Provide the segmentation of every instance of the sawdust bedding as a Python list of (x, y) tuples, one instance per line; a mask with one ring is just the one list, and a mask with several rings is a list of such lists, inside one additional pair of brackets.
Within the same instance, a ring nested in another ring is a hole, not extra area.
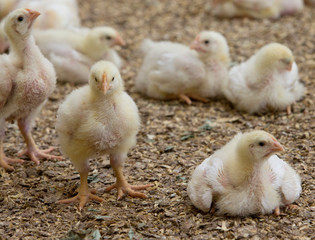
[[(125, 165), (125, 171), (131, 184), (150, 183), (154, 186), (147, 191), (148, 198), (143, 200), (126, 197), (116, 202), (116, 192), (106, 192), (105, 188), (115, 180), (107, 157), (91, 160), (90, 186), (98, 190), (98, 194), (107, 200), (103, 203), (89, 202), (81, 213), (77, 211), (77, 204), (64, 205), (56, 204), (57, 200), (75, 195), (79, 182), (79, 176), (69, 161), (42, 160), (40, 165), (36, 166), (29, 161), (21, 165), (15, 165), (15, 172), (7, 173), (1, 170), (0, 185), (0, 239), (259, 239), (314, 239), (314, 175), (314, 143), (315, 113), (314, 108), (315, 40), (315, 8), (305, 8), (302, 13), (277, 20), (228, 19), (218, 19), (210, 16), (208, 0), (189, 1), (143, 0), (124, 1), (120, 0), (80, 0), (80, 13), (84, 26), (109, 25), (116, 28), (127, 42), (126, 46), (118, 50), (126, 64), (121, 71), (127, 91), (138, 105), (143, 125), (138, 135), (138, 143), (130, 153)], [(226, 100), (213, 100), (206, 104), (195, 102), (190, 106), (175, 100), (166, 102), (149, 99), (135, 92), (134, 80), (142, 60), (138, 49), (142, 39), (168, 40), (189, 44), (197, 33), (205, 29), (214, 30), (222, 33), (228, 40), (233, 61), (238, 62), (245, 60), (263, 45), (272, 42), (280, 42), (292, 49), (300, 71), (300, 76), (307, 89), (305, 97), (293, 106), (293, 114), (288, 116), (285, 112), (268, 113), (263, 115), (250, 115), (236, 111)], [(300, 198), (296, 201), (297, 209), (283, 211), (279, 217), (273, 215), (244, 217), (245, 218), (220, 216), (202, 212), (193, 207), (187, 195), (186, 189), (191, 173), (198, 164), (222, 146), (238, 132), (252, 129), (263, 129), (274, 135), (285, 148), (285, 152), (281, 153), (281, 158), (291, 164), (301, 176), (303, 191)], [(58, 86), (39, 116), (33, 135), (40, 146), (57, 145), (54, 127), (57, 109), (65, 96), (78, 86), (58, 82)], [(22, 147), (24, 143), (16, 125), (9, 124), (6, 131), (5, 149), (8, 156), (14, 156)]]

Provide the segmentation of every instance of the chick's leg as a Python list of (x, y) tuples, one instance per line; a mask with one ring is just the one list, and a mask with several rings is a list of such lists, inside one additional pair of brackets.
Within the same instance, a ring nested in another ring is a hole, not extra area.
[(14, 168), (8, 164), (17, 163), (22, 163), (25, 162), (21, 159), (14, 159), (6, 157), (3, 150), (3, 142), (5, 134), (4, 133), (4, 127), (2, 125), (4, 125), (4, 123), (2, 122), (0, 131), (0, 167), (2, 167), (7, 170), (12, 171), (14, 170)]
[(88, 180), (87, 182), (88, 174), (88, 170), (81, 173), (80, 174), (80, 183), (79, 192), (76, 196), (71, 198), (58, 201), (58, 203), (68, 204), (77, 200), (79, 200), (79, 210), (81, 211), (89, 199), (91, 199), (99, 202), (103, 202), (105, 200), (95, 195), (94, 196), (95, 191), (89, 190), (88, 185)]
[(188, 96), (192, 99), (205, 103), (209, 102), (210, 101), (206, 98), (200, 96), (196, 94), (189, 94)]
[(43, 158), (50, 159), (58, 159), (60, 160), (65, 159), (61, 156), (57, 156), (48, 154), (50, 152), (54, 150), (56, 148), (52, 147), (51, 147), (45, 150), (40, 150), (36, 145), (32, 136), (31, 131), (31, 124), (25, 119), (22, 119), (18, 120), (18, 126), (25, 141), (27, 145), (26, 149), (18, 153), (18, 157), (25, 155), (27, 155), (31, 160), (37, 164), (40, 164), (39, 159)]
[(116, 178), (116, 183), (110, 186), (105, 190), (110, 191), (115, 188), (117, 189), (117, 200), (121, 199), (123, 197), (124, 193), (128, 193), (131, 197), (145, 198), (148, 197), (144, 194), (140, 192), (134, 191), (137, 190), (142, 190), (152, 186), (150, 184), (144, 185), (130, 185), (127, 181), (123, 174), (122, 165), (124, 156), (117, 154), (111, 154), (110, 157), (110, 163), (113, 169), (115, 175), (117, 179)]
[(192, 101), (191, 100), (188, 96), (184, 94), (180, 94), (179, 96), (179, 100), (181, 100), (185, 102), (189, 105), (191, 105)]
[(12, 171), (14, 170), (14, 168), (8, 164), (17, 163), (21, 163), (25, 162), (21, 159), (14, 159), (6, 157), (3, 151), (3, 136), (4, 135), (0, 136), (1, 140), (0, 138), (0, 167), (2, 167), (7, 170)]

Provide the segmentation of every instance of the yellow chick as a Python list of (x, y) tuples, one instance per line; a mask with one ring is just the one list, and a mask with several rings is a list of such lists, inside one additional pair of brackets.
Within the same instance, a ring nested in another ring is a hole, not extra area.
[(289, 115), (291, 112), (291, 105), (296, 101), (302, 98), (304, 91), (304, 85), (299, 81), (298, 68), (294, 60), (291, 50), (285, 46), (278, 43), (272, 43), (263, 47), (248, 60), (231, 68), (229, 74), (230, 78), (228, 83), (224, 90), (226, 98), (234, 104), (237, 109), (252, 113), (265, 111), (269, 108), (276, 110), (281, 110), (286, 109)]
[(75, 83), (86, 83), (88, 79), (91, 66), (96, 62), (102, 60), (112, 61), (119, 69), (122, 65), (122, 60), (113, 47), (117, 45), (123, 46), (125, 43), (119, 33), (114, 28), (103, 26), (101, 27), (78, 29), (77, 31), (66, 29), (52, 29), (43, 31), (41, 30), (34, 31), (34, 36), (38, 45), (44, 54), (53, 64), (57, 73), (57, 77), (59, 81), (65, 81)]
[(56, 129), (58, 133), (62, 152), (69, 157), (80, 175), (81, 182), (78, 195), (69, 199), (58, 201), (61, 203), (69, 203), (79, 199), (79, 209), (81, 210), (89, 199), (93, 199), (100, 202), (104, 200), (89, 191), (87, 179), (89, 170), (88, 160), (97, 155), (109, 154), (110, 158), (110, 163), (113, 169), (117, 179), (115, 184), (107, 188), (107, 190), (117, 189), (119, 200), (126, 193), (133, 197), (146, 198), (145, 194), (136, 191), (134, 190), (147, 189), (150, 185), (133, 186), (128, 183), (123, 174), (123, 164), (126, 159), (129, 149), (136, 144), (136, 134), (138, 133), (140, 125), (140, 120), (137, 107), (133, 100), (124, 90), (123, 81), (117, 68), (113, 63), (105, 61), (99, 61), (92, 66), (88, 86), (84, 86), (72, 92), (60, 106), (57, 115)]
[(224, 214), (235, 216), (245, 216), (255, 214), (266, 214), (274, 212), (278, 216), (280, 213), (280, 206), (289, 205), (295, 201), (300, 196), (301, 190), (301, 181), (299, 175), (286, 163), (274, 154), (280, 151), (284, 151), (282, 145), (271, 135), (264, 131), (259, 131), (255, 130), (244, 134), (239, 133), (229, 142), (223, 147), (201, 163), (195, 170), (188, 185), (188, 194), (194, 206), (206, 212), (213, 206), (219, 215)]

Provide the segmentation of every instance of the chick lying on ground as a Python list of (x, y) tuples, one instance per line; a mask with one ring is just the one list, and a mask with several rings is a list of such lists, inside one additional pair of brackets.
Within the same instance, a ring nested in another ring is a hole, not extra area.
[(228, 84), (224, 88), (225, 97), (234, 104), (237, 109), (252, 113), (266, 111), (267, 109), (280, 110), (287, 109), (288, 114), (291, 114), (291, 105), (302, 98), (304, 93), (304, 86), (300, 83), (298, 73), (298, 68), (295, 62), (291, 50), (285, 46), (278, 43), (272, 43), (263, 47), (250, 58), (246, 61), (230, 69), (229, 76), (230, 76)]
[(56, 78), (55, 72), (51, 63), (42, 55), (31, 34), (32, 26), (35, 20), (39, 16), (39, 12), (28, 9), (18, 9), (9, 14), (5, 19), (4, 25), (4, 29), (8, 38), (11, 50), (9, 54), (0, 55), (0, 153), (0, 165), (6, 169), (13, 170), (9, 163), (24, 162), (19, 159), (10, 159), (5, 156), (3, 150), (3, 144), (5, 128), (5, 121), (17, 121), (20, 130), (27, 144), (27, 149), (19, 154), (19, 156), (26, 154), (36, 163), (39, 164), (39, 158), (61, 158), (47, 153), (53, 150), (53, 148), (42, 150), (38, 149), (31, 135), (31, 131), (35, 118), (49, 96), (55, 88)]
[(57, 73), (58, 81), (65, 81), (75, 83), (86, 83), (88, 79), (90, 67), (96, 62), (100, 60), (106, 60), (115, 63), (118, 68), (120, 68), (122, 64), (122, 60), (113, 48), (116, 44), (122, 46), (126, 43), (124, 41), (116, 30), (110, 27), (95, 27), (90, 29), (83, 29), (75, 31), (64, 29), (54, 29), (42, 31), (38, 29), (34, 34), (36, 42), (44, 54), (53, 64)]
[(57, 115), (56, 129), (58, 133), (62, 152), (68, 156), (80, 174), (81, 182), (78, 195), (69, 199), (58, 201), (61, 203), (69, 203), (79, 199), (79, 209), (81, 210), (89, 199), (93, 199), (101, 202), (103, 199), (95, 195), (89, 190), (87, 180), (89, 169), (89, 159), (98, 155), (110, 154), (110, 163), (113, 169), (117, 179), (115, 184), (107, 188), (106, 190), (117, 189), (119, 199), (126, 193), (133, 197), (145, 198), (147, 196), (134, 190), (147, 189), (151, 185), (145, 185), (135, 186), (128, 184), (123, 174), (123, 164), (126, 159), (129, 149), (136, 144), (136, 135), (139, 131), (140, 121), (137, 106), (128, 94), (123, 90), (123, 81), (116, 66), (112, 62), (101, 61), (96, 63), (92, 66), (89, 81), (89, 86), (82, 87), (72, 92), (60, 106)]
[(280, 206), (292, 204), (298, 198), (301, 192), (301, 182), (297, 173), (286, 163), (274, 154), (284, 149), (277, 140), (271, 135), (263, 131), (254, 131), (243, 134), (239, 133), (229, 142), (223, 147), (208, 158), (203, 161), (194, 171), (188, 185), (188, 194), (194, 206), (206, 212), (209, 211), (212, 205), (216, 209), (218, 214), (226, 214), (236, 216), (245, 216), (255, 214), (268, 214), (274, 211), (276, 215), (280, 214)]
[(229, 53), (229, 49), (225, 38), (219, 33), (211, 31), (202, 31), (195, 39), (191, 45), (191, 49), (184, 45), (176, 43), (164, 41), (160, 42), (154, 42), (148, 39), (144, 40), (142, 47), (142, 51), (144, 55), (143, 63), (136, 79), (136, 89), (140, 92), (150, 97), (158, 99), (179, 99), (184, 100), (187, 104), (191, 104), (191, 98), (199, 101), (208, 102), (207, 98), (222, 96), (222, 86), (224, 82), (228, 81), (228, 67), (230, 62)]
[(283, 15), (292, 14), (298, 12), (302, 10), (304, 6), (303, 0), (263, 0), (265, 1), (257, 0), (213, 0), (211, 4), (211, 12), (214, 16), (231, 18), (232, 17), (249, 17), (261, 19), (266, 18), (278, 18)]

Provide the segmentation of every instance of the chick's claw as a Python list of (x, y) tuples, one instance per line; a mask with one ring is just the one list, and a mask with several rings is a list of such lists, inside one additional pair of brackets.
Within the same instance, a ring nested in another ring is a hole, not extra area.
[(92, 193), (95, 193), (95, 191), (87, 191), (89, 192), (80, 193), (74, 197), (68, 199), (60, 200), (56, 203), (67, 204), (77, 201), (75, 200), (79, 200), (79, 206), (78, 208), (80, 212), (88, 201), (89, 199), (94, 200), (100, 202), (106, 201), (103, 198), (99, 197)]
[(56, 149), (54, 148), (56, 147), (50, 147), (50, 148), (43, 150), (41, 150), (37, 148), (32, 149), (28, 149), (22, 150), (22, 151), (18, 153), (19, 158), (20, 157), (24, 155), (26, 155), (34, 162), (38, 165), (40, 163), (39, 159), (44, 159), (42, 158), (51, 159), (64, 160), (64, 157), (60, 156), (53, 155), (49, 154), (48, 153)]
[(25, 162), (21, 159), (14, 159), (6, 157), (4, 157), (0, 159), (0, 167), (2, 167), (7, 170), (9, 171), (13, 171), (14, 169), (13, 167), (8, 164), (22, 163)]
[(144, 194), (140, 192), (134, 191), (137, 190), (143, 190), (147, 188), (153, 186), (149, 184), (145, 185), (131, 185), (125, 182), (126, 183), (120, 183), (116, 182), (116, 183), (106, 188), (107, 191), (110, 191), (116, 188), (117, 190), (117, 200), (120, 200), (124, 195), (124, 193), (128, 193), (129, 196), (137, 198), (146, 198), (148, 197)]

